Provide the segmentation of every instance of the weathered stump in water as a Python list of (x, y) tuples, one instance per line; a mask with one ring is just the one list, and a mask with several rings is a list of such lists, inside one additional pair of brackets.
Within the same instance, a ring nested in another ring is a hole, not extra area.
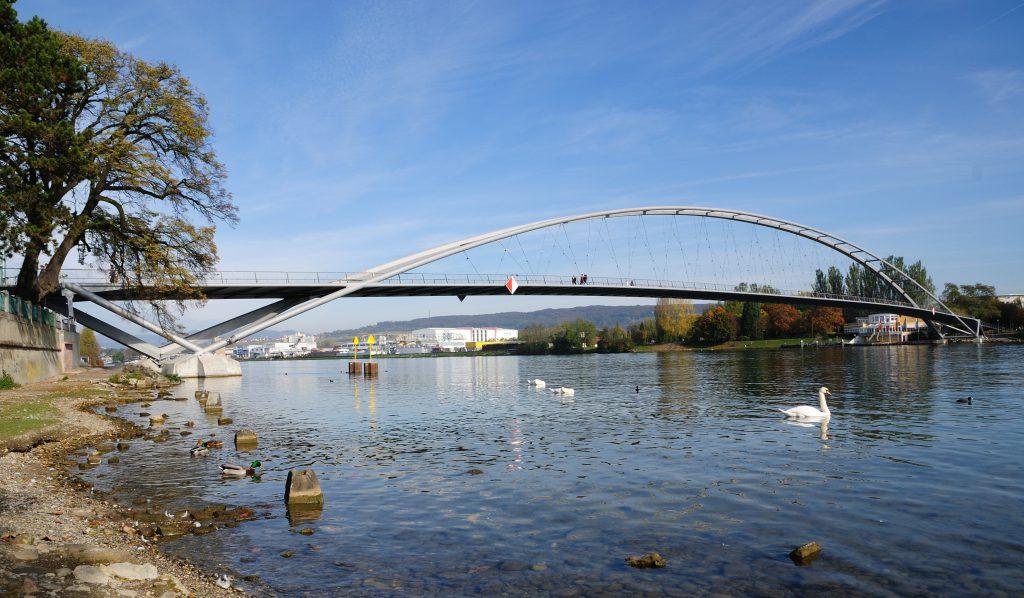
[(220, 393), (218, 393), (212, 397), (207, 398), (204, 407), (205, 412), (209, 414), (219, 414), (223, 412), (223, 407), (221, 401), (221, 397)]
[(255, 448), (258, 443), (257, 435), (254, 431), (247, 429), (243, 429), (235, 432), (234, 441), (237, 449), (248, 449)]
[(205, 400), (209, 398), (209, 390), (195, 390), (195, 398), (199, 400)]
[(313, 470), (290, 470), (286, 479), (285, 502), (289, 505), (320, 505), (324, 503), (323, 493), (316, 476)]
[(792, 550), (789, 555), (790, 559), (798, 566), (803, 566), (808, 565), (816, 559), (820, 554), (822, 550), (821, 546), (816, 542), (812, 541), (799, 546)]
[(229, 417), (219, 417), (217, 421), (218, 425), (229, 425), (233, 423), (233, 419)]

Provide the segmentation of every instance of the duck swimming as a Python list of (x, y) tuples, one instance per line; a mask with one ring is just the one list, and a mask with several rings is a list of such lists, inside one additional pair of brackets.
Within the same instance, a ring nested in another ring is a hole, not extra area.
[(190, 449), (190, 453), (192, 457), (205, 456), (210, 453), (210, 449), (206, 447), (202, 441), (197, 441), (197, 445)]
[(574, 389), (565, 387), (552, 388), (552, 392), (558, 394), (569, 396), (574, 396)]
[(257, 468), (261, 467), (261, 462), (257, 460), (250, 463), (249, 467), (245, 467), (240, 465), (230, 464), (221, 464), (221, 475), (225, 477), (240, 478), (248, 476), (257, 476)]
[(973, 397), (971, 396), (966, 397), (968, 398), (964, 398), (958, 399), (957, 398), (956, 403), (965, 404), (971, 405)]
[(532, 386), (534, 386), (538, 388), (545, 388), (546, 386), (546, 382), (540, 379), (533, 379), (526, 381)]
[(815, 408), (811, 406), (800, 406), (788, 409), (779, 409), (787, 417), (803, 419), (816, 419), (818, 420), (830, 418), (831, 414), (826, 401), (826, 397), (832, 395), (828, 388), (823, 386), (818, 390), (819, 408)]

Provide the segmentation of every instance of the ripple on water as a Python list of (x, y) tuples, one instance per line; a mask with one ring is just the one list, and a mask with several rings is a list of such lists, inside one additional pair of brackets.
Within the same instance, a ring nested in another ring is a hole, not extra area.
[[(198, 500), (258, 506), (272, 516), (199, 538), (186, 537), (165, 545), (195, 560), (227, 564), (241, 574), (259, 574), (279, 592), (432, 593), (735, 593), (782, 594), (827, 591), (863, 593), (1021, 593), (1024, 520), (1013, 516), (1024, 496), (1024, 467), (1016, 457), (1024, 448), (1024, 406), (1019, 389), (1020, 348), (950, 346), (844, 350), (612, 355), (563, 358), (519, 357), (390, 360), (378, 379), (344, 378), (338, 361), (244, 363), (244, 378), (202, 382), (223, 396), (224, 412), (238, 423), (221, 427), (194, 402), (154, 401), (150, 411), (168, 414), (172, 437), (163, 443), (134, 442), (116, 467), (101, 466), (82, 473), (95, 484), (182, 503)], [(298, 467), (315, 468), (326, 495), (324, 511), (299, 521), (280, 502), (287, 470)], [(787, 425), (773, 409), (813, 401), (814, 389), (824, 383), (835, 391), (829, 427)], [(262, 481), (220, 479), (219, 463), (263, 461)], [(810, 567), (794, 567), (786, 556), (791, 547), (812, 539), (823, 545), (823, 555)], [(654, 550), (669, 560), (667, 568), (643, 573), (624, 566), (623, 557)], [(577, 388), (571, 402), (524, 384), (535, 377)], [(255, 451), (235, 452), (229, 438), (240, 427), (255, 429), (261, 441)], [(187, 447), (213, 435), (227, 442), (208, 457), (190, 458)], [(965, 392), (981, 398), (970, 409), (954, 403)], [(188, 438), (176, 434), (187, 419), (196, 422)], [(297, 524), (314, 530), (312, 536), (291, 533)], [(195, 380), (179, 391), (191, 397)]]

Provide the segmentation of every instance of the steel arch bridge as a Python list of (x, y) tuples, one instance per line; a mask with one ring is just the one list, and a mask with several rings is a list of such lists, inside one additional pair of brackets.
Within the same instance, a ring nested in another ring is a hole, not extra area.
[[(741, 291), (721, 285), (699, 285), (675, 281), (597, 277), (582, 286), (565, 277), (541, 275), (517, 276), (519, 294), (645, 297), (674, 297), (817, 305), (892, 312), (924, 319), (937, 335), (944, 327), (960, 334), (982, 339), (981, 322), (958, 315), (911, 276), (882, 257), (831, 233), (787, 220), (738, 210), (687, 206), (648, 206), (607, 210), (542, 220), (485, 233), (428, 249), (355, 273), (260, 273), (216, 272), (207, 277), (198, 287), (208, 299), (278, 299), (277, 301), (183, 338), (123, 309), (113, 301), (132, 299), (177, 299), (173, 296), (136, 290), (129, 296), (124, 289), (101, 279), (99, 271), (65, 271), (63, 286), (67, 299), (51, 297), (48, 306), (69, 316), (73, 314), (81, 324), (159, 361), (183, 351), (199, 355), (212, 352), (341, 297), (503, 295), (506, 275), (473, 275), (419, 274), (410, 271), (466, 251), (526, 233), (582, 221), (628, 217), (692, 217), (732, 221), (772, 229), (817, 243), (847, 258), (874, 275), (891, 291), (894, 300), (801, 291)], [(170, 344), (158, 348), (92, 315), (72, 309), (72, 301), (90, 301), (169, 340)], [(914, 296), (926, 298), (924, 302), (915, 301)]]

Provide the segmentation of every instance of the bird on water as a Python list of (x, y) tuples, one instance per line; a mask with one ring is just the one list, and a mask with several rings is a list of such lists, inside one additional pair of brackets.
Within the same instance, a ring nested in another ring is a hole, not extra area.
[(832, 395), (828, 388), (823, 386), (819, 390), (818, 394), (819, 402), (819, 408), (804, 405), (787, 409), (779, 409), (788, 417), (802, 419), (815, 419), (819, 420), (829, 418), (831, 414), (825, 398)]
[(956, 403), (972, 405), (973, 396), (968, 396), (967, 398), (963, 398), (959, 399), (956, 400)]

